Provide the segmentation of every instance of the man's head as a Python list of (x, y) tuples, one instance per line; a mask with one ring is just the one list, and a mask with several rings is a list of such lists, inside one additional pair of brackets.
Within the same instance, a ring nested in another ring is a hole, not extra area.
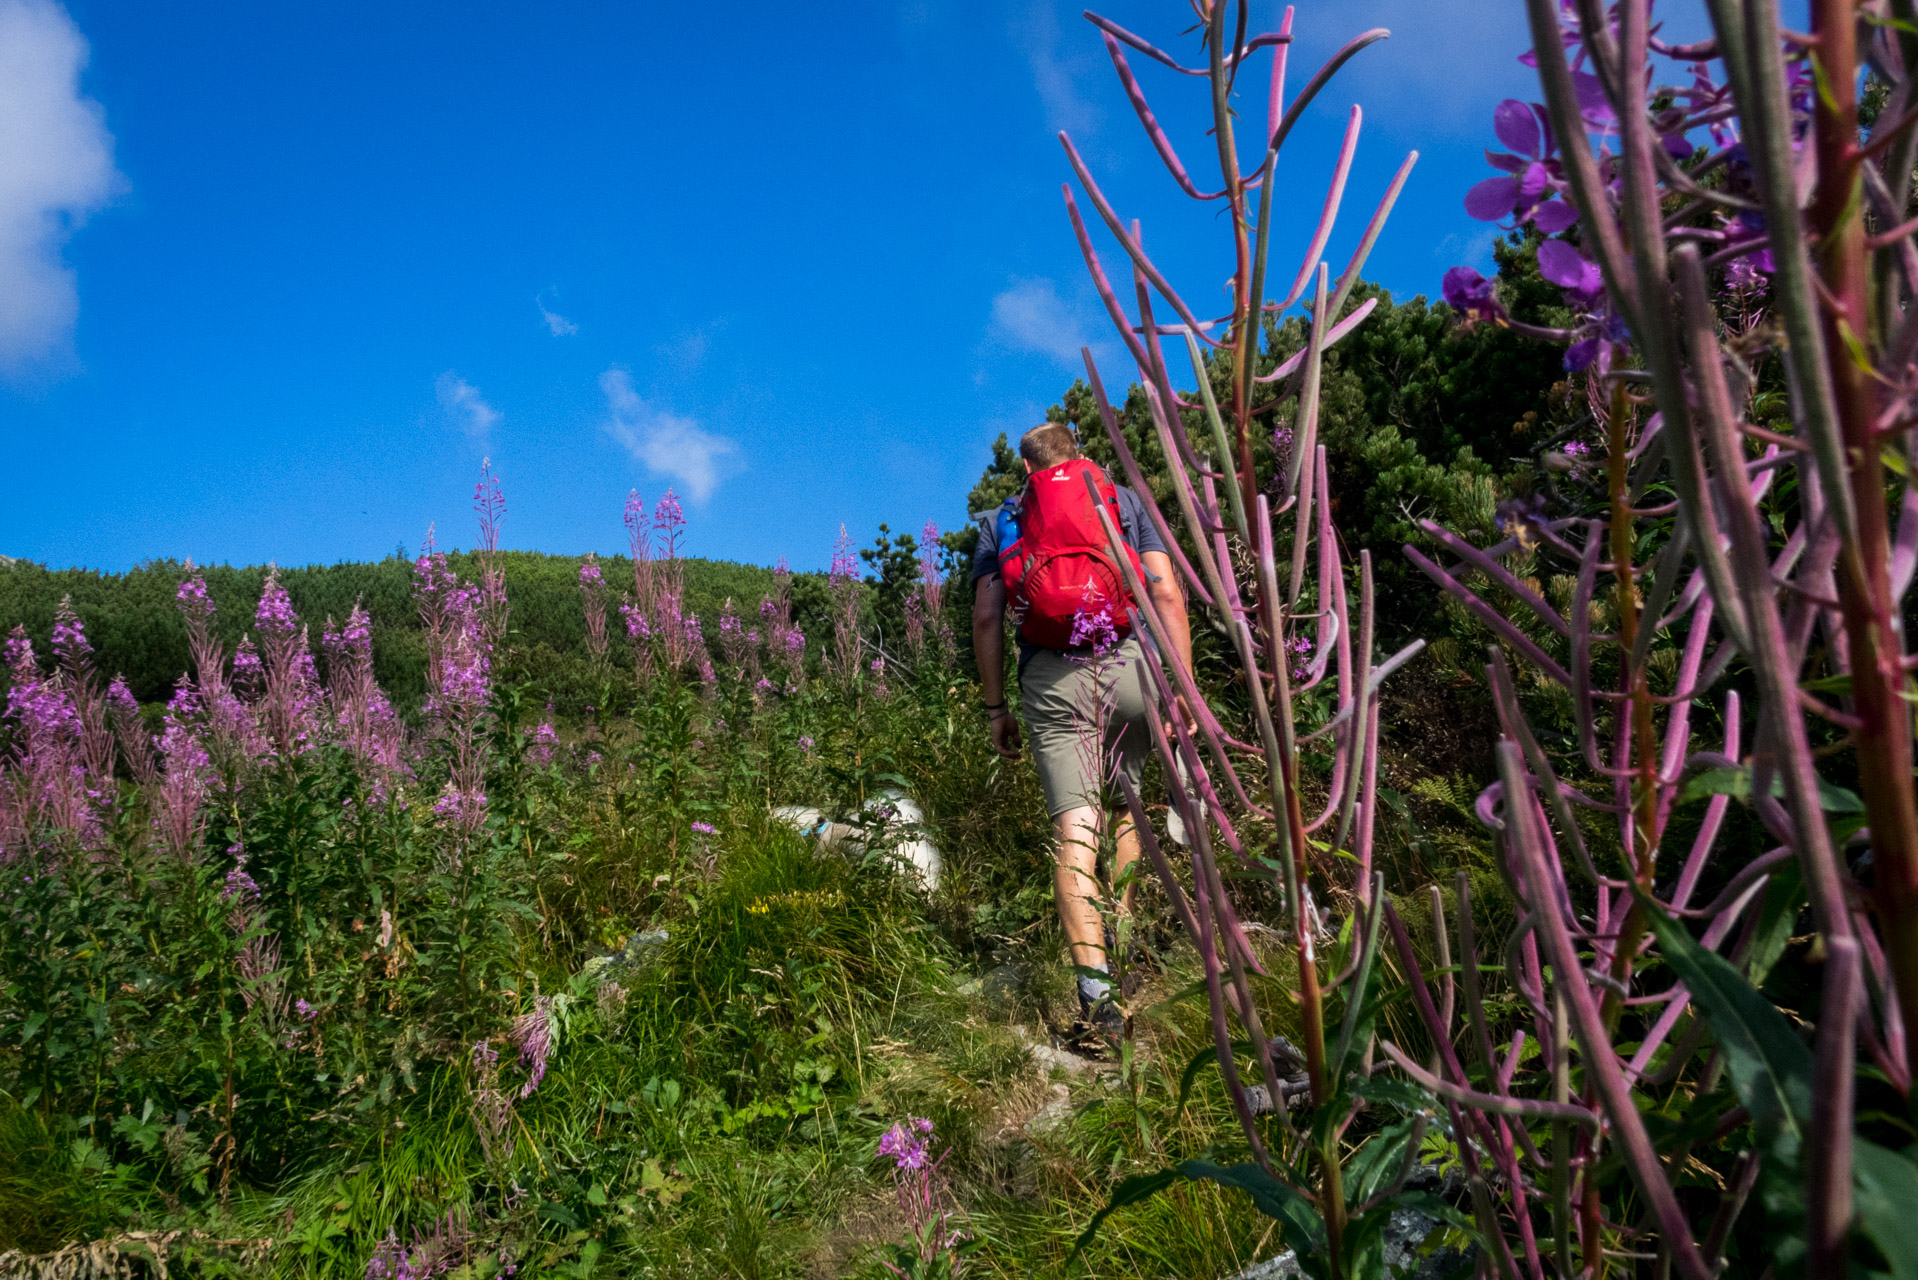
[(1030, 429), (1021, 438), (1019, 451), (1029, 473), (1043, 471), (1079, 455), (1078, 445), (1070, 427), (1062, 423), (1046, 422)]

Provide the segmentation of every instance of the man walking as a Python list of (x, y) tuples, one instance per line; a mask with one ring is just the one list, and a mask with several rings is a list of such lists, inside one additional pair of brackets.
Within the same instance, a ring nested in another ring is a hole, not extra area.
[[(1102, 803), (1102, 782), (1114, 767), (1137, 787), (1151, 741), (1142, 682), (1146, 657), (1125, 616), (1131, 600), (1122, 569), (1114, 562), (1085, 479), (1090, 474), (1102, 504), (1121, 530), (1125, 546), (1179, 657), (1190, 669), (1190, 640), (1185, 604), (1163, 541), (1132, 489), (1113, 485), (1096, 465), (1082, 458), (1072, 430), (1061, 423), (1044, 423), (1024, 433), (1018, 448), (1029, 480), (1021, 493), (982, 518), (972, 567), (974, 648), (993, 747), (1005, 758), (1018, 759), (1022, 739), (1003, 687), (1004, 622), (1009, 606), (1018, 629), (1021, 707), (1055, 834), (1055, 899), (1074, 962), (1080, 967), (1079, 994), (1084, 1019), (1108, 1034), (1123, 1025), (1106, 980), (1083, 972), (1110, 973), (1097, 899), (1105, 889), (1097, 873), (1097, 852), (1108, 818)], [(1139, 837), (1122, 807), (1115, 832), (1114, 882), (1140, 855)], [(1131, 911), (1129, 887), (1118, 910)]]

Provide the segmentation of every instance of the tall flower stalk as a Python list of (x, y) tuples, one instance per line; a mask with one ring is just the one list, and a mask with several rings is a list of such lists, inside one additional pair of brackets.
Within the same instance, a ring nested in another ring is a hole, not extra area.
[[(51, 857), (70, 848), (91, 846), (99, 834), (98, 818), (89, 790), (85, 724), (70, 692), (68, 671), (42, 674), (23, 627), (16, 626), (4, 645), (10, 679), (3, 721), (9, 742), (5, 791), (0, 793), (0, 858), (10, 861), (22, 855)], [(70, 633), (63, 648), (71, 655), (75, 647)]]
[(497, 646), (505, 637), (509, 612), (499, 541), (500, 528), (507, 510), (502, 487), (487, 458), (482, 463), (481, 475), (475, 486), (473, 507), (478, 518), (479, 540), (475, 555), (479, 565), (479, 613), (488, 645)]
[(322, 647), (327, 657), (327, 695), (335, 727), (344, 744), (364, 763), (380, 773), (390, 773), (403, 767), (403, 726), (376, 681), (373, 666), (371, 619), (357, 600), (344, 626), (335, 632), (330, 619), (322, 634)]
[(277, 568), (270, 567), (254, 617), (261, 673), (259, 717), (270, 749), (283, 761), (289, 761), (315, 746), (319, 728), (320, 687), (306, 628), (297, 617), (286, 589), (280, 582)]
[(858, 679), (861, 666), (860, 612), (861, 606), (861, 573), (851, 538), (842, 524), (830, 564), (828, 579), (833, 627), (833, 646), (829, 662), (834, 679), (844, 689), (850, 690)]
[(939, 567), (940, 535), (936, 522), (927, 521), (919, 537), (918, 580), (915, 590), (909, 593), (904, 610), (907, 648), (916, 660), (922, 657), (929, 643), (943, 662), (951, 662), (954, 650), (952, 627), (944, 614), (944, 583)]
[(414, 566), (414, 596), (428, 641), (428, 696), (422, 710), (435, 725), (447, 752), (448, 778), (434, 806), (435, 814), (467, 838), (476, 833), (484, 821), (488, 802), (485, 785), (491, 706), (492, 648), (482, 589), (460, 581), (430, 542)]
[[(1253, 1160), (1235, 1171), (1188, 1160), (1180, 1172), (1254, 1188), (1283, 1218), (1301, 1263), (1326, 1276), (1351, 1275), (1377, 1239), (1399, 1183), (1369, 1175), (1348, 1184), (1340, 1138), (1355, 1114), (1352, 1073), (1371, 1061), (1370, 1019), (1363, 1016), (1384, 905), (1371, 872), (1379, 683), (1420, 648), (1416, 643), (1384, 663), (1374, 659), (1370, 559), (1361, 558), (1359, 601), (1353, 608), (1332, 517), (1325, 448), (1317, 442), (1322, 353), (1365, 319), (1372, 302), (1344, 311), (1360, 270), (1416, 158), (1409, 156), (1385, 192), (1353, 255), (1335, 279), (1322, 256), (1341, 206), (1362, 119), (1354, 105), (1317, 224), (1285, 294), (1269, 302), (1267, 285), (1274, 188), (1298, 181), (1278, 171), (1279, 153), (1298, 120), (1341, 65), (1387, 32), (1365, 32), (1336, 53), (1289, 104), (1284, 97), (1292, 11), (1276, 31), (1249, 36), (1247, 6), (1199, 0), (1204, 65), (1190, 66), (1103, 17), (1088, 12), (1150, 142), (1184, 194), (1222, 213), (1232, 241), (1229, 313), (1202, 320), (1146, 252), (1141, 234), (1107, 199), (1068, 134), (1059, 137), (1079, 187), (1131, 266), (1135, 313), (1114, 288), (1071, 186), (1065, 188), (1066, 210), (1096, 289), (1137, 372), (1189, 538), (1189, 556), (1153, 503), (1089, 351), (1084, 355), (1095, 402), (1122, 468), (1166, 542), (1187, 592), (1209, 611), (1241, 674), (1245, 725), (1227, 725), (1199, 692), (1194, 672), (1181, 662), (1142, 582), (1130, 579), (1134, 628), (1146, 641), (1145, 683), (1172, 800), (1191, 845), (1190, 890), (1150, 831), (1137, 793), (1125, 795), (1148, 856), (1201, 956), (1217, 1057)], [(1297, 969), (1301, 1045), (1269, 1032), (1249, 976), (1264, 969), (1226, 895), (1214, 833), (1236, 863), (1271, 873), (1287, 907), (1286, 935)], [(1207, 87), (1220, 185), (1202, 191), (1149, 106), (1129, 57), (1135, 54)], [(1335, 677), (1337, 713), (1324, 730), (1335, 760), (1326, 804), (1309, 807), (1302, 785), (1295, 698)], [(1320, 897), (1328, 889), (1351, 894), (1365, 919), (1343, 973), (1323, 973)], [(1252, 442), (1267, 431), (1260, 419), (1297, 396), (1293, 443), (1275, 506), (1254, 470)], [(1248, 167), (1241, 160), (1235, 89), (1255, 55), (1272, 50), (1264, 119)], [(1306, 350), (1261, 375), (1263, 322), (1310, 297)], [(1320, 1118), (1306, 1133), (1292, 1127), (1286, 1107), (1302, 1094)], [(1191, 367), (1194, 390), (1176, 391), (1164, 339)], [(1319, 658), (1298, 682), (1289, 659), (1304, 634)], [(1347, 886), (1332, 868), (1347, 854), (1359, 872)], [(1116, 562), (1132, 571), (1097, 500)], [(1345, 996), (1343, 1026), (1328, 1024), (1338, 994)]]
[[(1549, 1160), (1553, 1259), (1541, 1259), (1527, 1214), (1514, 1209), (1520, 1271), (1598, 1273), (1613, 1235), (1597, 1185), (1603, 1151), (1617, 1152), (1648, 1212), (1623, 1238), (1650, 1236), (1661, 1266), (1700, 1280), (1712, 1274), (1753, 1178), (1766, 1171), (1765, 1213), (1804, 1245), (1810, 1275), (1843, 1276), (1854, 1215), (1885, 1251), (1902, 1223), (1854, 1197), (1854, 1172), (1900, 1159), (1852, 1135), (1851, 1082), (1859, 1052), (1900, 1092), (1909, 1093), (1918, 1052), (1918, 812), (1903, 609), (1918, 554), (1918, 489), (1902, 477), (1918, 421), (1918, 249), (1908, 217), (1917, 148), (1910, 14), (1845, 0), (1813, 0), (1809, 35), (1785, 32), (1774, 0), (1707, 0), (1713, 38), (1682, 48), (1661, 42), (1646, 0), (1525, 0), (1543, 102), (1500, 105), (1494, 165), (1514, 175), (1475, 187), (1471, 212), (1546, 233), (1537, 261), (1577, 316), (1564, 363), (1589, 379), (1595, 418), (1606, 436), (1603, 502), (1590, 514), (1514, 513), (1503, 542), (1483, 550), (1428, 526), (1452, 564), (1410, 554), (1497, 633), (1501, 647), (1488, 670), (1501, 724), (1500, 781), (1479, 801), (1526, 913), (1515, 984), (1550, 1048), (1555, 1100), (1512, 1100), (1498, 1072), (1490, 1095), (1469, 1089), (1463, 1063), (1443, 1057), (1433, 1083), (1478, 1116), (1551, 1114), (1557, 1127)], [(1654, 1142), (1640, 1100), (1654, 1085), (1705, 1104), (1725, 1072), (1701, 1056), (1700, 1014), (1722, 1042), (1732, 1084), (1752, 1114), (1738, 1191), (1707, 1230), (1688, 1222), (1671, 1176), (1688, 1152)], [(1752, 993), (1775, 960), (1803, 893), (1826, 953), (1815, 1062), (1781, 1016)], [(1556, 759), (1526, 720), (1508, 653), (1572, 698), (1576, 751)], [(1845, 857), (1829, 823), (1834, 791), (1819, 762), (1836, 754), (1856, 766), (1870, 859)], [(1713, 867), (1730, 791), (1746, 797), (1776, 846)], [(1748, 717), (1735, 692), (1718, 694), (1723, 737), (1703, 736), (1692, 714), (1736, 664), (1749, 669), (1756, 694)], [(1576, 565), (1569, 612), (1546, 602), (1509, 560)], [(1446, 287), (1478, 320), (1511, 325), (1490, 283), (1457, 268)], [(1701, 789), (1717, 791), (1689, 848), (1664, 847), (1673, 807)], [(1604, 874), (1576, 818), (1579, 808), (1604, 813), (1622, 873)], [(1771, 1086), (1742, 1073), (1736, 1032), (1770, 1021), (1779, 1034), (1757, 1045)], [(1857, 87), (1866, 64), (1887, 95), (1876, 125), (1861, 128)], [(1787, 388), (1785, 418), (1769, 417), (1759, 391), (1768, 376)], [(1494, 590), (1520, 604), (1509, 620), (1479, 594)], [(1669, 643), (1676, 664), (1652, 660)]]
[(602, 573), (595, 557), (589, 554), (580, 565), (578, 579), (586, 627), (588, 649), (595, 662), (604, 662), (608, 654), (607, 614)]

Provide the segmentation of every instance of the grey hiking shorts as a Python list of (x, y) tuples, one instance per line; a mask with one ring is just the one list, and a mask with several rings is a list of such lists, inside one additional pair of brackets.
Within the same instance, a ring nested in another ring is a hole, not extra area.
[(1101, 803), (1101, 781), (1115, 778), (1114, 765), (1137, 788), (1152, 741), (1141, 680), (1150, 678), (1142, 666), (1146, 660), (1137, 637), (1129, 637), (1100, 662), (1050, 649), (1033, 649), (1020, 671), (1023, 716), (1050, 815)]

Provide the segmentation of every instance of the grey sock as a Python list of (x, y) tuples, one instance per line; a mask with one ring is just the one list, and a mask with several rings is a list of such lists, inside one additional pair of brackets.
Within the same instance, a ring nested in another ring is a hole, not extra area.
[[(1109, 983), (1103, 978), (1096, 978), (1082, 974), (1078, 979), (1078, 986), (1081, 996), (1090, 1001), (1095, 1003), (1108, 997), (1110, 990)], [(1105, 966), (1094, 966), (1102, 974), (1109, 974), (1109, 969)]]

